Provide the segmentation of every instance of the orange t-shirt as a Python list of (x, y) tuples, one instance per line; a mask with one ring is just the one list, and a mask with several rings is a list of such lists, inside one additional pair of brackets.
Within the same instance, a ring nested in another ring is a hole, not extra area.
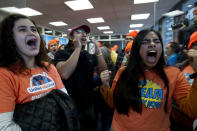
[[(196, 87), (191, 90), (193, 95), (190, 96), (190, 93), (188, 93), (190, 90), (190, 85), (185, 77), (182, 72), (180, 72), (178, 68), (172, 67), (166, 67), (164, 69), (169, 81), (169, 88), (168, 109), (168, 113), (165, 112), (164, 107), (166, 98), (165, 98), (167, 90), (168, 89), (164, 88), (164, 83), (162, 79), (158, 76), (157, 72), (153, 70), (149, 70), (148, 72), (145, 72), (146, 82), (146, 86), (141, 86), (145, 83), (142, 81), (139, 82), (139, 86), (141, 89), (141, 96), (143, 108), (141, 114), (135, 112), (131, 109), (130, 109), (128, 117), (127, 115), (119, 114), (115, 108), (112, 125), (114, 131), (129, 131), (133, 130), (142, 131), (146, 130), (151, 131), (169, 131), (170, 129), (170, 123), (169, 118), (172, 106), (172, 102), (173, 100), (179, 105), (183, 112), (188, 113), (190, 113), (190, 115), (197, 115), (197, 110), (193, 110), (193, 109), (197, 109), (197, 105), (193, 104), (197, 99), (197, 91)], [(112, 95), (105, 93), (101, 93), (104, 95), (108, 94), (111, 99), (106, 99), (107, 97), (108, 96), (104, 96), (105, 100), (110, 100), (113, 101), (113, 95)], [(196, 83), (192, 85), (196, 86)]]
[(39, 98), (43, 96), (49, 92), (54, 89), (60, 89), (64, 88), (64, 86), (58, 73), (55, 67), (51, 64), (49, 68), (49, 72), (48, 72), (42, 68), (38, 67), (31, 70), (31, 74), (29, 75), (19, 74), (15, 74), (7, 69), (5, 68), (0, 68), (0, 113), (9, 112), (14, 111), (15, 105), (25, 103)]
[[(192, 128), (193, 122), (195, 120), (187, 118), (184, 114), (183, 116), (183, 113), (181, 113), (175, 109), (173, 109), (171, 115), (172, 113), (172, 117), (177, 121), (183, 124), (184, 125), (188, 126), (188, 127)], [(194, 70), (191, 66), (192, 65), (189, 65), (185, 67), (182, 71), (190, 84), (191, 86), (193, 82), (193, 79), (190, 78), (190, 75), (196, 72)]]

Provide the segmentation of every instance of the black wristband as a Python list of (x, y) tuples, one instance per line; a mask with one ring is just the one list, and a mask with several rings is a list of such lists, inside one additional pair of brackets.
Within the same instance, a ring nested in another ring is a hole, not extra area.
[(196, 72), (190, 75), (191, 80), (192, 79), (196, 77), (197, 77), (197, 72)]

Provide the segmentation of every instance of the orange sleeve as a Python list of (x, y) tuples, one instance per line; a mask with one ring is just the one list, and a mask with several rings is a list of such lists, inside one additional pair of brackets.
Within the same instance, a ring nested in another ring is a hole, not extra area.
[[(193, 83), (192, 85), (192, 89), (191, 87), (186, 79), (182, 79), (182, 75), (180, 76), (178, 76), (179, 82), (178, 80), (177, 84), (179, 83), (180, 86), (176, 87), (175, 92), (176, 92), (175, 97), (175, 101), (178, 106), (179, 106), (180, 110), (184, 112), (186, 114), (191, 118), (197, 118), (197, 78), (195, 78)], [(185, 94), (187, 95), (184, 95)]]
[(113, 89), (109, 87), (106, 89), (105, 90), (102, 86), (100, 89), (101, 94), (102, 94), (105, 101), (112, 109), (114, 107), (113, 98), (113, 94), (114, 90), (111, 90)]
[(14, 78), (13, 77), (10, 73), (11, 72), (9, 72), (4, 69), (0, 69), (0, 113), (9, 112), (14, 111), (15, 106), (16, 102), (15, 103), (16, 99), (16, 94), (15, 92), (17, 89)]
[(124, 66), (120, 68), (116, 74), (116, 75), (113, 81), (111, 89), (109, 86), (107, 89), (104, 89), (104, 87), (101, 87), (100, 90), (101, 94), (102, 94), (106, 103), (112, 108), (114, 108), (113, 97), (113, 93), (116, 86), (118, 80), (120, 76), (126, 67), (127, 66)]
[(50, 70), (53, 72), (51, 74), (53, 75), (49, 77), (52, 77), (56, 85), (57, 90), (58, 89), (60, 89), (64, 88), (64, 85), (60, 76), (58, 72), (57, 71), (57, 70), (54, 65), (51, 64), (50, 67), (51, 65)]

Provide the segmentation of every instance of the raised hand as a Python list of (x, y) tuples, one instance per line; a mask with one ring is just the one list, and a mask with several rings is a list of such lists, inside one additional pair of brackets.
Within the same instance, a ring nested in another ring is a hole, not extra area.
[(109, 85), (109, 84), (110, 79), (111, 71), (105, 70), (101, 72), (100, 76), (102, 83), (103, 86), (107, 88)]
[(81, 48), (82, 46), (81, 41), (81, 37), (78, 35), (77, 34), (74, 38), (73, 43), (75, 48)]

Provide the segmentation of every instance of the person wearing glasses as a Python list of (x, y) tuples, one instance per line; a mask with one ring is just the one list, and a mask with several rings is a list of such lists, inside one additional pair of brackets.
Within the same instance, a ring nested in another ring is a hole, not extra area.
[(96, 40), (92, 40), (95, 45), (95, 54), (89, 54), (89, 52), (85, 50), (85, 45), (87, 44), (88, 36), (90, 29), (87, 25), (80, 25), (82, 26), (77, 26), (71, 29), (72, 30), (68, 33), (69, 37), (69, 41), (64, 50), (59, 50), (55, 55), (54, 65), (55, 64), (58, 71), (69, 94), (73, 99), (76, 104), (78, 110), (79, 118), (81, 129), (83, 131), (95, 131), (96, 129), (96, 121), (94, 109), (94, 97), (93, 90), (94, 86), (93, 81), (93, 76), (94, 70), (97, 66), (98, 68), (98, 74), (103, 71), (107, 69), (107, 67), (101, 52), (99, 48), (99, 44)]

